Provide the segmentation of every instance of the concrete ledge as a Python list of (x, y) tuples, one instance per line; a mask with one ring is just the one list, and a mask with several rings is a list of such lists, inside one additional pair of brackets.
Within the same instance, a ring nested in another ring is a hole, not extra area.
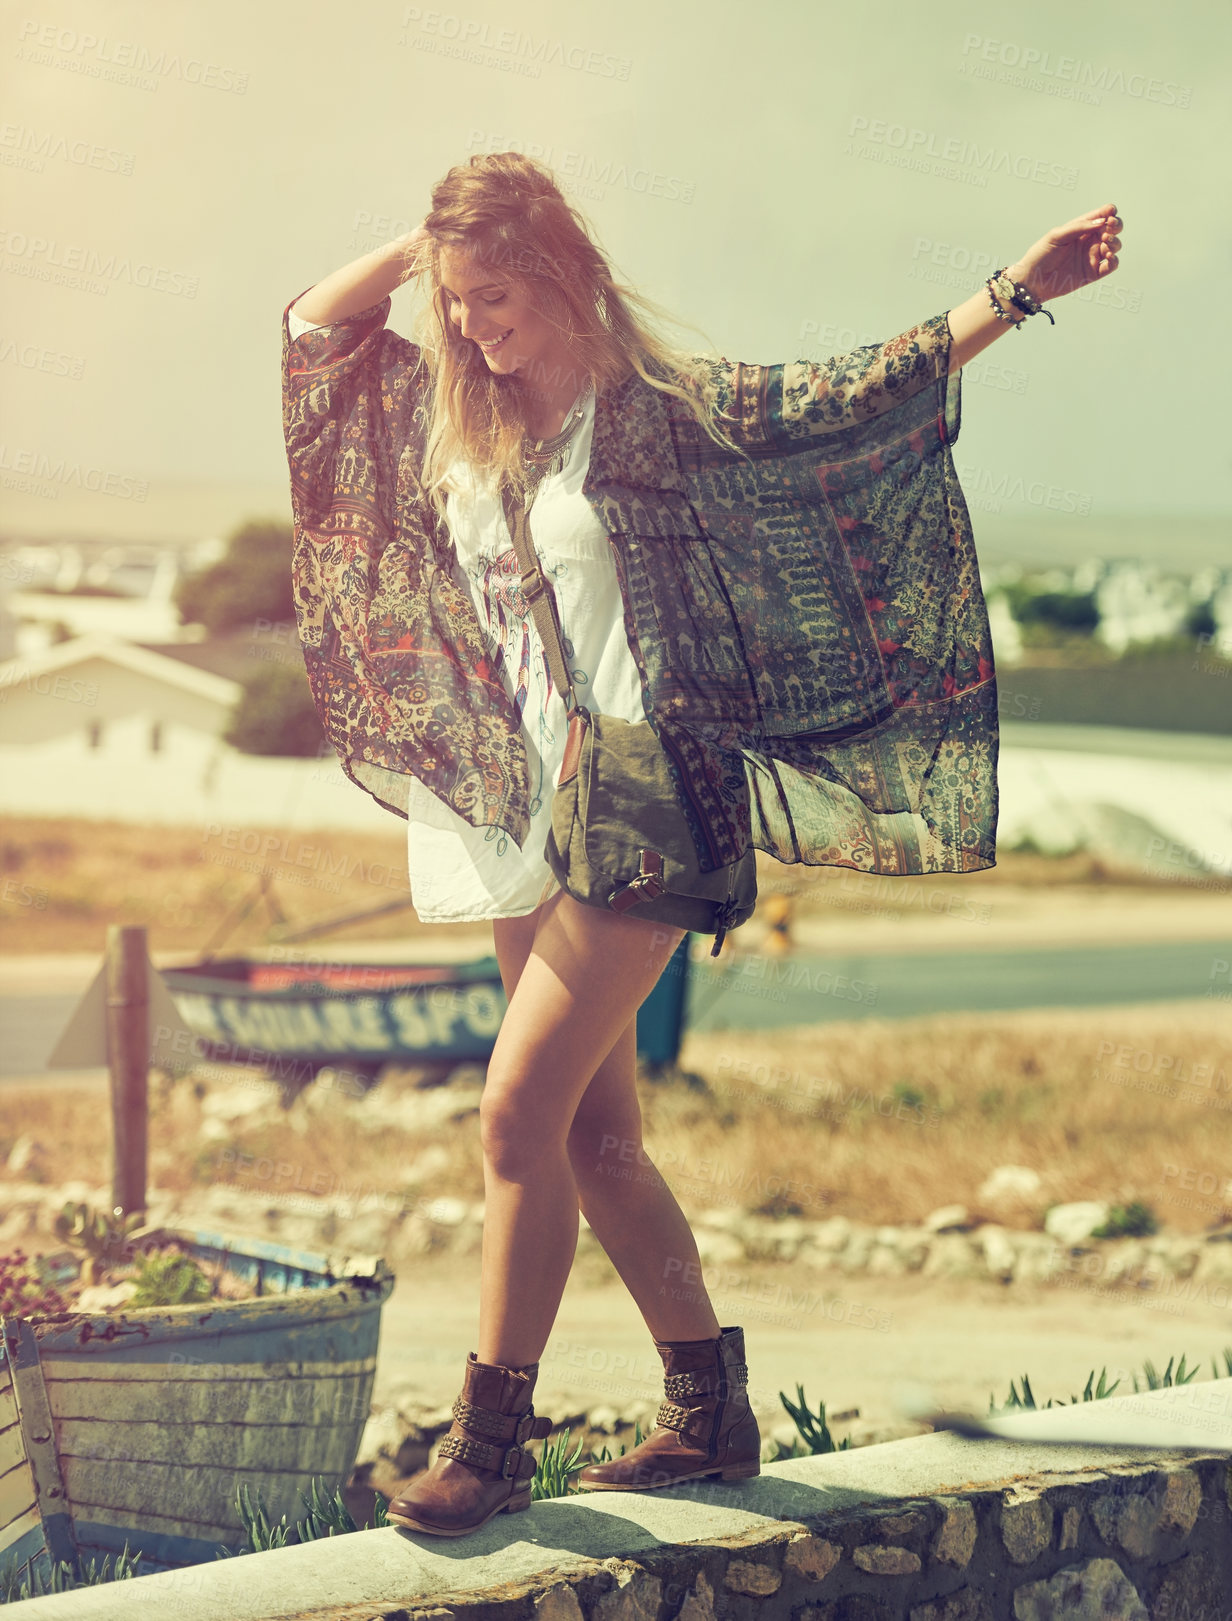
[[(181, 1621), (272, 1621), (316, 1617), (321, 1621), (579, 1621), (953, 1621), (1063, 1621), (1098, 1615), (1105, 1621), (1224, 1616), (1232, 1584), (1232, 1378), (1012, 1417), (1019, 1440), (972, 1440), (942, 1431), (853, 1451), (765, 1466), (757, 1479), (725, 1485), (717, 1481), (640, 1494), (594, 1493), (540, 1502), (522, 1514), (498, 1516), (469, 1538), (445, 1540), (387, 1528), (31, 1601), (20, 1608), (32, 1620), (128, 1621), (144, 1615)], [(1098, 1447), (1076, 1437), (1115, 1418), (1139, 1438), (1120, 1447)], [(1031, 1433), (1054, 1430), (1060, 1419), (1072, 1425), (1075, 1444), (1047, 1445)], [(1141, 1443), (1153, 1433), (1188, 1436), (1186, 1447), (1161, 1450)]]

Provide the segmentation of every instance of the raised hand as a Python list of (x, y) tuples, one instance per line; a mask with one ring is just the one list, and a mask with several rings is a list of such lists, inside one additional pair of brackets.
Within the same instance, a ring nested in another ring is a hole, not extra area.
[(1046, 302), (1082, 288), (1112, 273), (1117, 268), (1123, 223), (1113, 204), (1091, 211), (1047, 232), (1007, 271), (1013, 279), (1022, 283), (1037, 301)]

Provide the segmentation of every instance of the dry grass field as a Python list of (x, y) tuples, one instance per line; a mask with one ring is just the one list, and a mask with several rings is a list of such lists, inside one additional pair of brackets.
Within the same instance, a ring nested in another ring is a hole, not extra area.
[[(1136, 1008), (958, 1015), (906, 1021), (869, 1021), (762, 1033), (689, 1034), (682, 1047), (681, 1068), (705, 1080), (705, 1089), (640, 1078), (646, 1148), (689, 1213), (725, 1205), (818, 1219), (836, 1215), (885, 1224), (916, 1223), (939, 1206), (963, 1202), (976, 1216), (1037, 1228), (1049, 1203), (1088, 1198), (1147, 1203), (1167, 1230), (1194, 1233), (1232, 1219), (1226, 1144), (1232, 1121), (1232, 1070), (1226, 1005), (1196, 1002)], [(415, 1072), (391, 1070), (368, 1099), (337, 1092), (283, 1114), (276, 1104), (218, 1136), (205, 1136), (209, 1089), (188, 1076), (151, 1087), (151, 1182), (169, 1190), (227, 1181), (275, 1201), (322, 1195), (419, 1200), (444, 1194), (478, 1201), (483, 1195), (477, 1112), (423, 1127), (396, 1125)], [(98, 1184), (107, 1176), (104, 1084), (6, 1087), (0, 1130), (0, 1165), (21, 1135), (31, 1135), (41, 1147), (23, 1176)], [(978, 1192), (989, 1171), (1004, 1163), (1033, 1167), (1043, 1180), (1036, 1198), (986, 1209)], [(276, 1092), (251, 1071), (214, 1070), (214, 1084)], [(611, 1163), (638, 1167), (617, 1145)], [(1173, 1079), (1155, 1079), (1162, 1059)]]
[[(1230, 1219), (1226, 1144), (1232, 1121), (1232, 1023), (1226, 998), (1172, 1004), (866, 1020), (756, 1032), (686, 1035), (679, 1063), (705, 1086), (640, 1081), (647, 1147), (687, 1210), (736, 1205), (784, 1214), (907, 1224), (950, 1202), (1029, 1228), (1051, 1202), (1089, 1198), (1146, 1202), (1169, 1230), (1198, 1231)], [(263, 902), (239, 916), (261, 870), (273, 875), (275, 900), (293, 923), (374, 906), (407, 893), (401, 829), (380, 837), (135, 827), (111, 823), (11, 819), (0, 836), (0, 953), (9, 994), (39, 993), (50, 954), (101, 954), (108, 922), (145, 924), (154, 955), (194, 955), (230, 922), (227, 949), (268, 947), (271, 917)], [(1077, 939), (1227, 938), (1227, 895), (1214, 889), (1122, 880), (1084, 855), (1058, 860), (1007, 852), (996, 869), (973, 875), (883, 881), (828, 868), (785, 868), (767, 860), (762, 895), (791, 891), (805, 947), (954, 950)], [(151, 1181), (172, 1190), (237, 1177), (257, 1193), (373, 1193), (412, 1200), (447, 1192), (477, 1201), (483, 1194), (476, 1114), (425, 1129), (388, 1124), (401, 1092), (414, 1092), (414, 1073), (390, 1070), (370, 1101), (334, 1092), (318, 1112), (269, 1110), (208, 1137), (209, 1088), (190, 1077), (152, 1087)], [(98, 1184), (107, 1174), (102, 1082), (44, 1085), (7, 1081), (0, 1123), (0, 1169), (22, 1135), (41, 1145), (23, 1176)], [(476, 933), (471, 926), (420, 925), (408, 907), (331, 934), (307, 949), (391, 947), (399, 940)], [(1037, 1196), (1018, 1207), (982, 1211), (978, 1190), (990, 1171), (1003, 1163), (1031, 1166), (1043, 1180)], [(760, 949), (766, 925), (758, 919), (728, 938), (739, 951)], [(211, 1085), (264, 1085), (257, 1073), (224, 1069)]]

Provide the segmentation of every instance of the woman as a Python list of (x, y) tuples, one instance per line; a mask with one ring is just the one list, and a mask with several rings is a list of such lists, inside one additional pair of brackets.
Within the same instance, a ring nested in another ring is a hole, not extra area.
[[(970, 299), (892, 340), (825, 363), (750, 368), (668, 345), (652, 329), (542, 165), (508, 152), (475, 157), (444, 176), (421, 227), (324, 278), (284, 311), (284, 418), (295, 516), (297, 613), (308, 673), (323, 722), (349, 776), (407, 821), (412, 898), (422, 921), (490, 918), (508, 1005), (488, 1066), (480, 1122), (485, 1188), (479, 1339), (437, 1459), (389, 1508), (392, 1522), (432, 1535), (464, 1536), (501, 1511), (527, 1507), (535, 1461), (524, 1444), (550, 1428), (532, 1409), (534, 1383), (575, 1252), (580, 1209), (641, 1309), (665, 1367), (665, 1398), (653, 1433), (625, 1456), (580, 1472), (583, 1488), (637, 1490), (715, 1474), (730, 1481), (758, 1473), (761, 1438), (748, 1402), (742, 1328), (720, 1325), (704, 1286), (672, 1290), (664, 1280), (701, 1277), (697, 1247), (679, 1204), (643, 1150), (635, 1074), (635, 1018), (684, 931), (579, 903), (556, 884), (541, 854), (565, 737), (564, 708), (520, 589), (500, 487), (530, 501), (535, 544), (554, 589), (574, 681), (591, 710), (657, 726), (712, 867), (759, 847), (779, 859), (906, 874), (993, 865), (996, 715), (991, 650), (966, 513), (951, 461), (960, 366), (1040, 307), (1115, 270), (1121, 220), (1106, 206), (1052, 230)], [(416, 344), (385, 328), (390, 293), (413, 274), (425, 277), (432, 297)]]

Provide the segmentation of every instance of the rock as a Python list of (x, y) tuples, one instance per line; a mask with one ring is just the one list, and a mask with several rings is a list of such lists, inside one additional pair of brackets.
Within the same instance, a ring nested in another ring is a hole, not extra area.
[(1014, 1591), (1014, 1621), (1150, 1621), (1147, 1609), (1133, 1584), (1114, 1560), (1095, 1557), (1079, 1566), (1063, 1569), (1047, 1579), (1022, 1585)]
[(868, 1544), (854, 1549), (852, 1557), (858, 1568), (875, 1575), (900, 1575), (918, 1573), (921, 1568), (921, 1561), (918, 1555), (906, 1548), (879, 1544)]
[(370, 1416), (364, 1429), (357, 1458), (357, 1465), (386, 1462), (393, 1474), (401, 1478), (415, 1474), (427, 1466), (434, 1436), (426, 1435), (415, 1426), (409, 1425), (401, 1413), (391, 1408), (384, 1408)]
[(980, 1203), (991, 1205), (1006, 1202), (1031, 1200), (1039, 1196), (1043, 1187), (1043, 1181), (1039, 1173), (1028, 1167), (1016, 1165), (1003, 1165), (994, 1169), (980, 1186), (976, 1197)]
[(613, 1571), (616, 1577), (616, 1585), (593, 1602), (590, 1612), (591, 1621), (655, 1621), (660, 1604), (662, 1584), (659, 1579), (631, 1561), (612, 1558), (603, 1560), (602, 1564)]
[(971, 1219), (967, 1207), (960, 1204), (951, 1204), (934, 1210), (925, 1219), (922, 1225), (925, 1231), (938, 1234), (958, 1230), (964, 1230), (971, 1225)]
[(928, 1255), (921, 1270), (924, 1276), (969, 1277), (982, 1268), (982, 1259), (966, 1236), (960, 1233), (947, 1233), (933, 1238)]
[(972, 1505), (964, 1500), (947, 1500), (942, 1503), (943, 1518), (933, 1541), (932, 1554), (934, 1559), (964, 1569), (973, 1554), (977, 1535), (977, 1525)]
[(1051, 1206), (1045, 1217), (1044, 1231), (1064, 1246), (1079, 1245), (1091, 1237), (1093, 1229), (1102, 1225), (1107, 1220), (1110, 1206), (1104, 1201), (1079, 1201)]
[(990, 1276), (1004, 1282), (1009, 1282), (1013, 1278), (1017, 1262), (1017, 1253), (1005, 1228), (995, 1224), (985, 1224), (979, 1228), (973, 1236), (974, 1242), (979, 1245), (983, 1253), (986, 1269)]
[(853, 1228), (853, 1223), (846, 1217), (833, 1217), (812, 1224), (807, 1236), (808, 1243), (817, 1249), (834, 1253), (842, 1251), (849, 1241)]
[(1020, 1232), (1015, 1234), (1014, 1243), (1016, 1254), (1015, 1281), (1031, 1281), (1038, 1282), (1055, 1281), (1061, 1258), (1060, 1247), (1055, 1239), (1043, 1233)]
[(822, 1581), (841, 1559), (841, 1548), (807, 1531), (792, 1537), (784, 1554), (784, 1568), (790, 1574), (795, 1574), (812, 1581)]
[(1228, 1595), (1226, 1586), (1216, 1565), (1216, 1559), (1209, 1550), (1191, 1550), (1166, 1567), (1162, 1580), (1154, 1595), (1152, 1613), (1153, 1621), (1190, 1621), (1203, 1616), (1218, 1617), (1224, 1609)]
[(534, 1610), (536, 1621), (583, 1621), (583, 1614), (575, 1590), (568, 1584), (561, 1581), (534, 1599)]
[(713, 1590), (704, 1571), (699, 1571), (677, 1614), (676, 1621), (715, 1621), (714, 1600)]
[(131, 1278), (112, 1285), (88, 1285), (79, 1292), (75, 1307), (80, 1312), (103, 1314), (119, 1310), (130, 1301), (137, 1289), (137, 1282)]
[(871, 1275), (893, 1276), (902, 1274), (907, 1271), (907, 1265), (896, 1244), (877, 1243), (869, 1256), (866, 1266), (867, 1272)]
[(915, 1606), (908, 1612), (909, 1621), (993, 1621), (993, 1615), (983, 1594), (975, 1589), (966, 1586), (944, 1597)]
[(1068, 1551), (1077, 1547), (1083, 1509), (1078, 1505), (1070, 1505), (1063, 1510), (1061, 1531), (1058, 1546), (1061, 1551)]
[(1028, 1564), (1051, 1545), (1053, 1530), (1053, 1509), (1041, 1496), (1028, 1495), (1007, 1500), (1002, 1506), (1001, 1519), (1002, 1542), (1014, 1564)]
[(777, 1591), (782, 1581), (780, 1573), (768, 1565), (759, 1562), (736, 1559), (730, 1562), (724, 1574), (724, 1585), (731, 1591), (754, 1597), (764, 1597)]
[(919, 1271), (926, 1262), (930, 1250), (931, 1236), (919, 1229), (904, 1229), (901, 1233), (896, 1246), (899, 1255), (906, 1271)]
[(845, 1272), (851, 1273), (864, 1271), (875, 1247), (874, 1231), (870, 1228), (853, 1228), (847, 1243), (837, 1258), (839, 1268)]
[(1196, 1521), (1201, 1505), (1202, 1491), (1200, 1479), (1192, 1470), (1179, 1469), (1165, 1478), (1163, 1485), (1146, 1492), (1100, 1495), (1093, 1506), (1092, 1515), (1103, 1541), (1120, 1547), (1131, 1559), (1157, 1558), (1167, 1542), (1179, 1533), (1187, 1535)]
[(47, 1152), (44, 1145), (29, 1133), (18, 1136), (7, 1157), (6, 1168), (8, 1175), (16, 1177), (26, 1177), (39, 1183), (45, 1179)]

